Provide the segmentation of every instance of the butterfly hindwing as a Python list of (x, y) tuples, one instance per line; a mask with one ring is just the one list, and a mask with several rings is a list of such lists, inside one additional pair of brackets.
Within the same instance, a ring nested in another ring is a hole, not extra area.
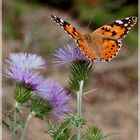
[(114, 57), (116, 56), (118, 52), (121, 48), (122, 43), (120, 42), (122, 41), (117, 40), (107, 39), (103, 39), (103, 41), (100, 47), (101, 47), (102, 52), (101, 53), (100, 59), (105, 61), (109, 61)]

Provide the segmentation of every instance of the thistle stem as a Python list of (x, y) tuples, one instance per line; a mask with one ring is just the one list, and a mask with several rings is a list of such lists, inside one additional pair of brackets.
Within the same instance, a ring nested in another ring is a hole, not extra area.
[[(84, 81), (82, 81), (84, 80), (80, 81), (80, 87), (78, 92), (77, 93), (77, 114), (79, 118), (81, 117), (82, 113), (81, 114), (82, 105), (82, 101), (83, 91), (83, 87)], [(81, 126), (80, 122), (78, 125), (77, 132), (77, 140), (80, 140), (81, 134), (80, 132)]]
[(30, 120), (33, 116), (33, 115), (32, 111), (28, 116), (25, 123), (22, 134), (21, 140), (25, 140), (26, 138), (26, 131)]
[(13, 127), (13, 134), (12, 138), (13, 140), (17, 140), (17, 111), (19, 107), (19, 103), (17, 101), (14, 106), (14, 114)]

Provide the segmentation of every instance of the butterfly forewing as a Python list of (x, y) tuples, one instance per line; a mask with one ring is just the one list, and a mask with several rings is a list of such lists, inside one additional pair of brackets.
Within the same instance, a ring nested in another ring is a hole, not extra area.
[(95, 57), (88, 51), (88, 47), (87, 46), (86, 41), (83, 37), (83, 33), (80, 32), (80, 31), (70, 24), (68, 22), (64, 21), (58, 17), (54, 16), (55, 15), (50, 15), (50, 18), (55, 22), (62, 27), (63, 27), (64, 30), (71, 36), (75, 39), (75, 41), (78, 45), (80, 49), (83, 53), (83, 54), (89, 58), (91, 60), (95, 60)]
[(106, 38), (110, 38), (118, 40), (119, 38), (119, 40), (124, 38), (128, 33), (131, 28), (131, 27), (135, 25), (137, 21), (137, 17), (133, 16), (134, 17), (128, 17), (121, 20), (117, 20), (111, 24), (105, 25), (94, 31), (93, 33), (97, 33), (96, 32), (101, 34), (101, 36), (104, 36)]
[(99, 50), (101, 50), (101, 52), (100, 56), (101, 60), (109, 61), (114, 57), (116, 56), (118, 52), (121, 48), (122, 43), (121, 42), (122, 39), (126, 36), (133, 25), (136, 24), (137, 20), (137, 18), (135, 17), (128, 17), (126, 18), (121, 20), (117, 20), (111, 24), (109, 25), (105, 25), (96, 30), (92, 33), (93, 38), (98, 37), (98, 40), (102, 40), (100, 42), (96, 41), (96, 45), (97, 44)]
[(53, 15), (50, 15), (50, 18), (55, 22), (62, 27), (63, 27), (64, 30), (68, 32), (67, 33), (73, 37), (75, 39), (79, 39), (80, 37), (81, 32), (73, 26), (67, 22), (61, 19), (60, 18)]

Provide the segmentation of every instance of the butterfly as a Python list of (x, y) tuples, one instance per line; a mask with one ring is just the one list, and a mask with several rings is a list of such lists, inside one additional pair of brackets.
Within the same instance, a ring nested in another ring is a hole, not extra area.
[(116, 56), (121, 48), (122, 43), (121, 40), (126, 37), (126, 36), (131, 28), (131, 27), (137, 23), (137, 17), (134, 16), (125, 18), (121, 20), (117, 20), (110, 24), (106, 24), (92, 32), (93, 33), (88, 33), (82, 32), (78, 29), (76, 28), (72, 25), (56, 16), (52, 15), (50, 15), (50, 18), (64, 29), (70, 35), (73, 37), (78, 45), (78, 46), (85, 56), (87, 56), (90, 60), (94, 62), (97, 61), (109, 61)]

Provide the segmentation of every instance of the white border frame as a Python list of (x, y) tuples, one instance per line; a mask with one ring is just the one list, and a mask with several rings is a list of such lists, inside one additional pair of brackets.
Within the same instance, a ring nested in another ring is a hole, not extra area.
[[(0, 140), (2, 140), (2, 0), (0, 0)], [(140, 54), (140, 35), (139, 37), (140, 33), (140, 27), (139, 29), (140, 21), (140, 14), (139, 16), (140, 8), (139, 10), (140, 6), (140, 1), (138, 0), (138, 131), (137, 129), (138, 133), (138, 140), (140, 140), (140, 94), (139, 96), (140, 88), (140, 81), (139, 83), (140, 75), (140, 56), (139, 58)]]
[(139, 41), (140, 37), (139, 34), (140, 36), (140, 28), (139, 27), (140, 23), (139, 18), (140, 20), (140, 14), (139, 16), (140, 8), (139, 10), (140, 6), (140, 1), (138, 0), (138, 131), (137, 129), (138, 133), (138, 140), (140, 140), (140, 121), (139, 123), (140, 119), (140, 94), (139, 96), (140, 88), (140, 81), (139, 83), (140, 75), (140, 56), (139, 58), (140, 54), (140, 47), (139, 49), (140, 45), (140, 39)]
[(0, 0), (0, 140), (2, 140), (2, 0)]

